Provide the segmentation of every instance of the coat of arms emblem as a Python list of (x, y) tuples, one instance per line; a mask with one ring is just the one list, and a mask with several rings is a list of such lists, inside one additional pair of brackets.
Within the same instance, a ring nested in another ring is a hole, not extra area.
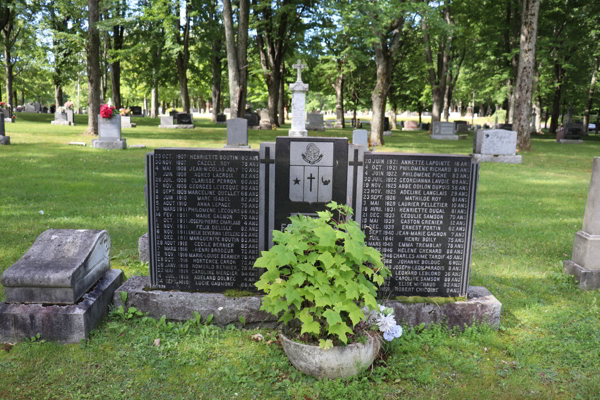
[(331, 201), (332, 197), (333, 157), (333, 143), (325, 142), (310, 143), (302, 142), (290, 142), (290, 184), (289, 197), (291, 201), (313, 203), (317, 202), (324, 203)]

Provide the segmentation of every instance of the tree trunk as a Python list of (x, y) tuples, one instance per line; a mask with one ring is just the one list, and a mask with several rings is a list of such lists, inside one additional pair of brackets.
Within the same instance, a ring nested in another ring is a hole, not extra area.
[(590, 119), (590, 114), (592, 107), (596, 81), (596, 75), (599, 68), (600, 70), (600, 56), (596, 56), (596, 62), (595, 66), (592, 71), (592, 74), (590, 86), (588, 89), (588, 97), (584, 113), (584, 117), (583, 130), (584, 134), (588, 134), (588, 126)]
[(120, 65), (120, 61), (117, 61), (111, 64), (111, 72), (112, 98), (113, 105), (119, 110), (122, 106), (121, 102), (120, 83), (120, 74), (121, 70)]
[(562, 85), (560, 84), (555, 87), (555, 88), (552, 106), (551, 122), (550, 127), (550, 133), (556, 133), (558, 126), (558, 122), (560, 115), (560, 102)]
[(63, 93), (62, 88), (59, 83), (58, 85), (55, 85), (55, 103), (57, 107), (61, 106), (64, 104), (63, 101)]
[(344, 72), (344, 65), (343, 60), (339, 59), (338, 62), (338, 73), (336, 77), (335, 81), (332, 86), (333, 86), (336, 96), (336, 120), (335, 127), (341, 129), (345, 128), (344, 107), (344, 81), (345, 77)]
[[(212, 100), (213, 104), (217, 104), (217, 106), (213, 108), (212, 117), (212, 122), (217, 122), (217, 116), (219, 113), (219, 106), (221, 99), (221, 55), (220, 55), (222, 43), (220, 37), (213, 39), (212, 48), (212, 55), (211, 59), (212, 71)], [(232, 113), (231, 118), (237, 118)]]
[(397, 104), (394, 102), (393, 101), (391, 108), (390, 126), (391, 130), (397, 130)]
[[(444, 98), (443, 115), (444, 121), (448, 122), (449, 120), (450, 105), (451, 101), (452, 93), (451, 95), (452, 89), (452, 85), (447, 83), (444, 94)], [(449, 72), (449, 79), (451, 82), (452, 78), (452, 74), (453, 73)]]
[(268, 101), (267, 99), (269, 118), (272, 125), (278, 125), (278, 108), (279, 94), (281, 78), (281, 73), (279, 67), (274, 67), (273, 71), (268, 75), (266, 80), (268, 88)]
[(11, 50), (12, 46), (11, 39), (11, 35), (14, 25), (14, 20), (6, 24), (3, 31), (4, 33), (4, 52), (5, 74), (5, 79), (7, 99), (6, 106), (9, 114), (8, 117), (12, 117), (12, 109), (13, 79), (14, 79), (13, 70), (14, 64), (11, 58)]
[(248, 37), (249, 5), (249, 0), (239, 0), (239, 6), (238, 27), (237, 44), (235, 41), (233, 25), (233, 14), (230, 0), (223, 0), (223, 15), (228, 66), (229, 88), (231, 116), (241, 118), (244, 116), (247, 91), (248, 64), (247, 59)]
[(184, 56), (180, 53), (177, 57), (176, 61), (177, 67), (179, 84), (180, 94), (181, 99), (184, 113), (189, 113), (189, 96), (188, 87), (187, 70), (187, 66), (184, 60)]
[(281, 126), (285, 123), (285, 115), (284, 111), (285, 101), (285, 63), (286, 62), (282, 61), (281, 66), (281, 74), (279, 87), (278, 104), (278, 125)]
[(154, 83), (153, 86), (151, 90), (151, 106), (150, 117), (152, 118), (156, 118), (159, 114), (158, 110), (160, 102), (159, 101), (159, 95), (158, 86)]
[(98, 133), (98, 118), (100, 106), (100, 81), (101, 77), (100, 64), (100, 35), (96, 25), (99, 20), (99, 0), (88, 0), (88, 35), (87, 58), (88, 88), (88, 126), (87, 133), (97, 135)]
[(383, 130), (384, 126), (384, 119), (386, 100), (391, 84), (391, 74), (392, 58), (391, 54), (380, 45), (375, 48), (376, 60), (376, 86), (372, 93), (372, 103), (373, 113), (371, 123), (371, 143), (384, 144)]

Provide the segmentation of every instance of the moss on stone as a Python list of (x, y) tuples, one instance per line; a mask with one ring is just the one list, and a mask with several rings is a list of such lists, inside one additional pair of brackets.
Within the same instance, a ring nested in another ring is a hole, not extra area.
[(460, 301), (465, 301), (468, 299), (465, 297), (432, 297), (410, 296), (397, 296), (392, 300), (400, 301), (398, 302), (409, 304), (425, 303), (441, 305), (442, 304), (452, 303)]
[(227, 297), (233, 298), (242, 297), (248, 297), (255, 296), (258, 294), (255, 292), (248, 291), (233, 289), (229, 289), (231, 290), (227, 290), (222, 294)]

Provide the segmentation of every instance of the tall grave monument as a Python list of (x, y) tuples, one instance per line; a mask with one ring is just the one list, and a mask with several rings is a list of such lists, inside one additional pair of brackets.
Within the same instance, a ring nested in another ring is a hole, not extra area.
[(308, 88), (308, 84), (303, 83), (301, 79), (301, 71), (307, 66), (301, 63), (301, 59), (296, 61), (298, 62), (291, 67), (297, 70), (297, 81), (294, 83), (289, 85), (289, 88), (292, 93), (292, 123), (288, 135), (292, 137), (307, 137), (307, 131), (305, 125), (305, 99)]
[(600, 288), (600, 157), (595, 157), (593, 163), (592, 175), (588, 191), (588, 197), (584, 215), (583, 229), (577, 232), (573, 241), (572, 256), (572, 260), (568, 260), (564, 261), (564, 272), (568, 274), (575, 275), (579, 283), (581, 289), (596, 289)]

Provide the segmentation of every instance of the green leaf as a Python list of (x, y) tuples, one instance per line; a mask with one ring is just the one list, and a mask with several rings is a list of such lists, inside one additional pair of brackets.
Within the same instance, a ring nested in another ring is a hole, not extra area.
[(287, 300), (288, 304), (292, 304), (294, 305), (299, 309), (300, 309), (302, 304), (303, 299), (300, 294), (295, 288), (291, 286), (287, 286), (284, 292)]
[(335, 262), (335, 258), (329, 252), (325, 252), (325, 253), (318, 255), (318, 259), (326, 270), (330, 268), (334, 263)]
[(318, 246), (322, 248), (334, 248), (337, 239), (335, 230), (328, 226), (322, 227), (313, 229), (314, 234), (316, 235), (319, 240)]
[(308, 333), (313, 333), (318, 336), (320, 332), (320, 326), (318, 322), (313, 320), (313, 317), (309, 313), (307, 309), (303, 309), (298, 316), (298, 317), (302, 323), (301, 334)]
[(128, 296), (128, 292), (124, 291), (120, 291), (119, 295), (120, 297), (120, 301), (124, 304), (126, 303)]
[(331, 334), (337, 335), (342, 342), (346, 344), (347, 342), (347, 338), (346, 334), (352, 334), (352, 330), (344, 323), (338, 323), (334, 325), (329, 325), (329, 330), (327, 331)]
[(333, 325), (337, 324), (342, 323), (342, 320), (339, 311), (331, 310), (333, 309), (329, 309), (324, 312), (323, 311), (323, 316), (327, 318), (327, 322), (330, 327)]
[(344, 243), (344, 249), (346, 253), (351, 255), (357, 263), (362, 263), (362, 258), (364, 254), (364, 249), (363, 251), (364, 246), (361, 246), (358, 242), (351, 240), (346, 240)]
[(356, 309), (350, 312), (349, 311), (349, 316), (352, 321), (353, 326), (355, 326), (365, 317), (363, 311), (358, 307), (356, 307)]
[(321, 339), (320, 340), (319, 345), (321, 349), (327, 350), (333, 347), (333, 343), (332, 340), (328, 339), (327, 340)]
[(296, 286), (300, 286), (305, 282), (306, 278), (306, 274), (302, 272), (297, 272), (293, 274), (292, 274), (289, 280), (288, 281), (288, 285)]

